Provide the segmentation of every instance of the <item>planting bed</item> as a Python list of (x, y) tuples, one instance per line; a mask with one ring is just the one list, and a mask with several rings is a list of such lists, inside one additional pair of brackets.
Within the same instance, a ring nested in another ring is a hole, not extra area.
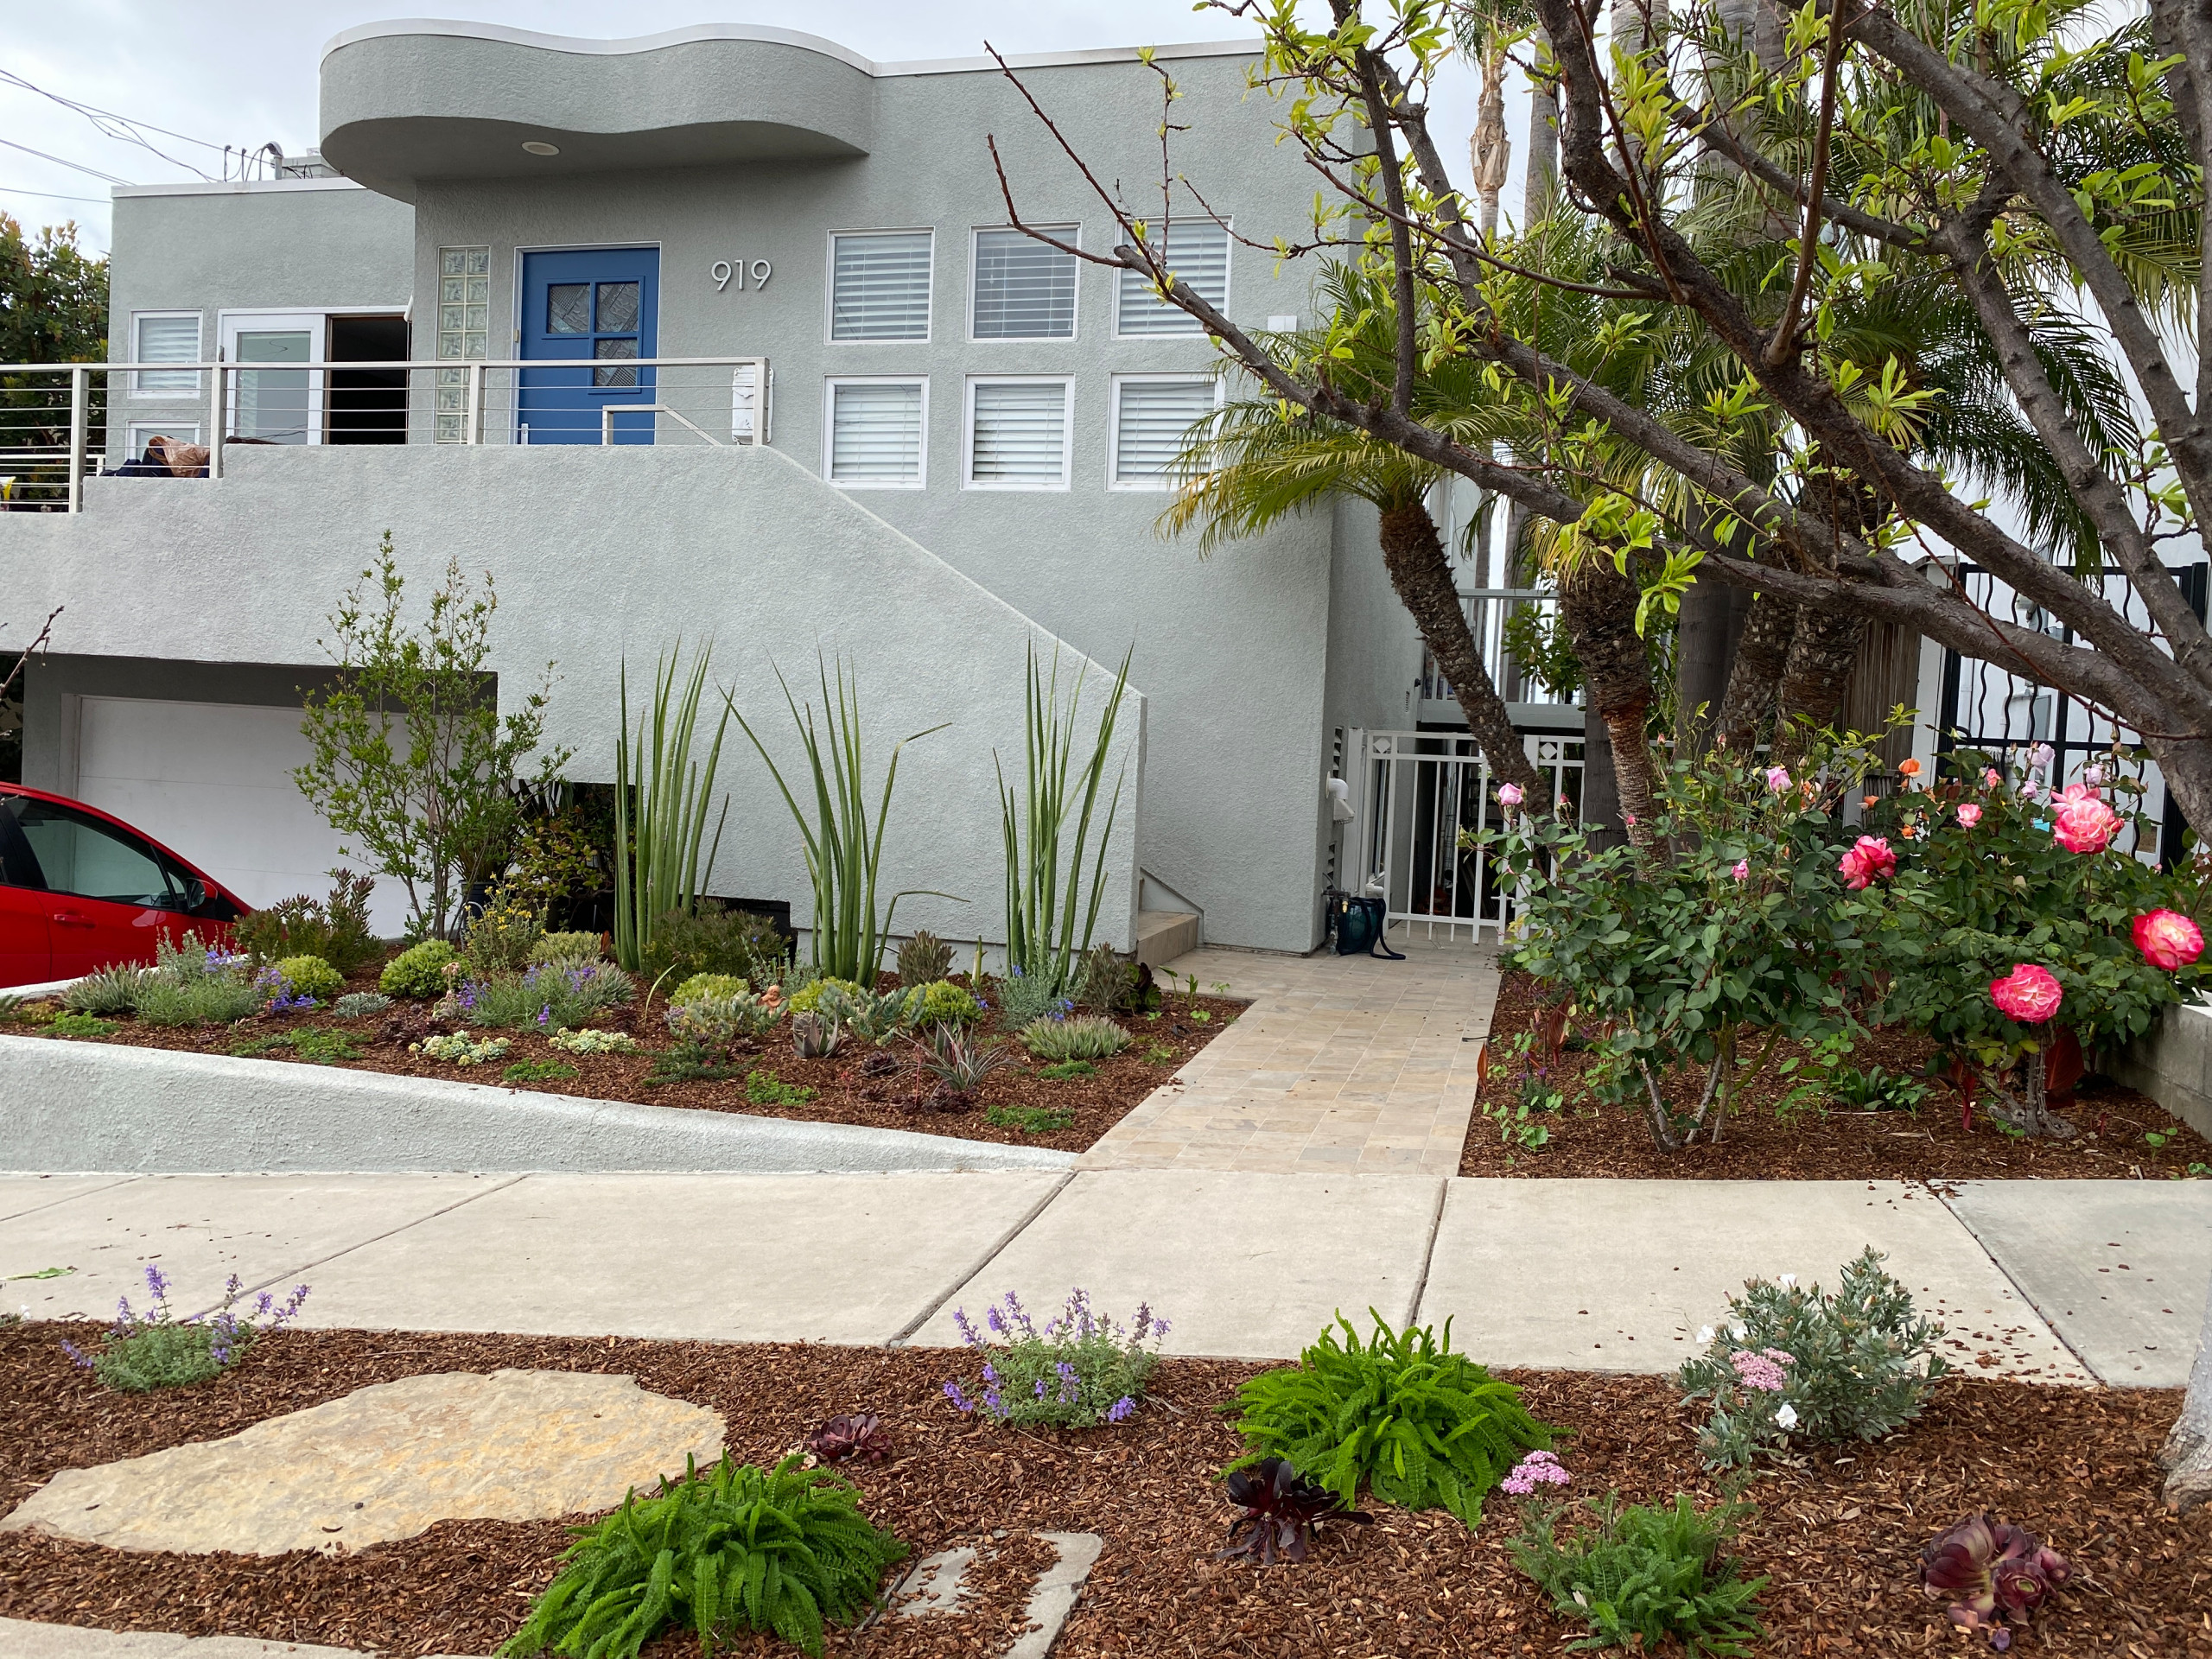
[[(613, 1372), (723, 1413), (739, 1458), (773, 1460), (830, 1414), (861, 1408), (880, 1413), (893, 1436), (891, 1461), (853, 1470), (865, 1510), (920, 1554), (961, 1541), (985, 1547), (976, 1585), (1020, 1584), (1042, 1557), (1033, 1530), (1096, 1530), (1106, 1547), (1056, 1652), (1066, 1656), (1553, 1655), (1573, 1635), (1503, 1553), (1514, 1512), (1502, 1496), (1474, 1535), (1443, 1514), (1411, 1515), (1370, 1502), (1374, 1528), (1325, 1527), (1312, 1560), (1267, 1569), (1211, 1560), (1232, 1517), (1215, 1475), (1237, 1446), (1217, 1408), (1255, 1366), (1166, 1360), (1142, 1411), (1123, 1427), (1084, 1432), (1006, 1432), (961, 1417), (938, 1392), (948, 1376), (973, 1381), (968, 1356), (939, 1351), (334, 1332), (276, 1333), (238, 1369), (197, 1388), (142, 1396), (111, 1395), (61, 1355), (60, 1338), (87, 1339), (93, 1328), (34, 1325), (0, 1330), (1, 1510), (58, 1471), (232, 1433), (256, 1421), (411, 1374), (509, 1367)], [(1951, 1378), (1918, 1422), (1891, 1440), (1761, 1474), (1749, 1494), (1763, 1509), (1742, 1542), (1751, 1572), (1768, 1575), (1761, 1653), (1983, 1651), (1916, 1590), (1919, 1547), (1964, 1514), (1986, 1509), (2038, 1533), (2077, 1569), (2015, 1650), (2133, 1656), (2212, 1655), (2212, 1532), (2163, 1511), (2153, 1455), (2179, 1397)], [(416, 1538), (337, 1556), (131, 1554), (26, 1533), (0, 1533), (0, 1615), (124, 1629), (236, 1634), (419, 1654), (488, 1654), (513, 1630), (566, 1541), (563, 1524), (449, 1521)], [(1677, 1490), (1713, 1491), (1697, 1465), (1690, 1417), (1664, 1380), (1569, 1373), (1512, 1374), (1541, 1417), (1574, 1431), (1560, 1447), (1578, 1494), (1663, 1501)], [(884, 1658), (1002, 1652), (1013, 1628), (1010, 1588), (955, 1618), (889, 1622), (832, 1639), (831, 1649)], [(697, 1651), (690, 1639), (669, 1634), (646, 1650), (658, 1659)], [(736, 1653), (791, 1653), (778, 1643), (745, 1641)]]
[[(1503, 1055), (1503, 1041), (1529, 1028), (1541, 1001), (1539, 983), (1526, 974), (1507, 973), (1501, 988), (1493, 1025), (1492, 1061), (1460, 1160), (1462, 1176), (1569, 1176), (1629, 1179), (2164, 1179), (2212, 1176), (2212, 1143), (2140, 1093), (2106, 1080), (2085, 1080), (2068, 1116), (2082, 1133), (2069, 1141), (2030, 1140), (2010, 1134), (1980, 1115), (1963, 1128), (1960, 1096), (1937, 1082), (1916, 1110), (1859, 1111), (1831, 1102), (1779, 1117), (1774, 1108), (1791, 1085), (1778, 1067), (1795, 1046), (1780, 1044), (1765, 1072), (1742, 1088), (1719, 1146), (1700, 1141), (1671, 1155), (1655, 1149), (1640, 1113), (1592, 1103), (1581, 1084), (1592, 1055), (1572, 1046), (1550, 1065), (1550, 1084), (1567, 1098), (1564, 1109), (1535, 1119), (1550, 1132), (1548, 1143), (1532, 1151), (1506, 1144), (1480, 1107), (1519, 1100), (1516, 1072)], [(1900, 1032), (1882, 1032), (1851, 1058), (1853, 1065), (1918, 1077), (1934, 1050), (1926, 1039)], [(1673, 1092), (1694, 1104), (1701, 1078), (1675, 1078)]]
[[(642, 1020), (636, 1006), (614, 1007), (592, 1018), (594, 1027), (631, 1033), (645, 1046), (639, 1054), (575, 1055), (553, 1048), (541, 1034), (467, 1027), (475, 1038), (507, 1037), (511, 1049), (499, 1062), (462, 1067), (410, 1052), (408, 1045), (435, 1032), (463, 1028), (428, 1020), (428, 1004), (397, 1001), (383, 1015), (344, 1023), (316, 1014), (263, 1015), (223, 1027), (171, 1028), (117, 1016), (112, 1035), (63, 1039), (218, 1054), (254, 1050), (253, 1057), (286, 1064), (304, 1063), (288, 1047), (259, 1048), (273, 1038), (325, 1029), (350, 1035), (361, 1052), (347, 1068), (454, 1080), (583, 1097), (908, 1130), (960, 1138), (1078, 1151), (1086, 1149), (1236, 1018), (1248, 1004), (1208, 995), (1192, 998), (1164, 989), (1160, 1013), (1118, 1016), (1134, 1040), (1121, 1054), (1096, 1061), (1092, 1077), (1056, 1079), (989, 1015), (982, 1033), (1004, 1043), (1014, 1063), (987, 1077), (969, 1107), (948, 1112), (927, 1103), (935, 1080), (918, 1072), (912, 1042), (898, 1038), (879, 1052), (850, 1038), (828, 1059), (801, 1060), (782, 1031), (737, 1054), (730, 1077), (647, 1084), (656, 1054), (671, 1046), (658, 1001)], [(993, 1109), (1063, 1112), (1071, 1119), (1063, 1128), (1037, 1128), (989, 1119)], [(748, 1090), (748, 1072), (757, 1069), (791, 1089), (813, 1090), (811, 1099), (761, 1098), (766, 1090)], [(0, 1030), (35, 1035), (52, 1006), (33, 1004)], [(862, 1075), (861, 1062), (881, 1052), (901, 1062), (889, 1076)], [(564, 1068), (575, 1075), (509, 1078), (505, 1072), (513, 1065)], [(353, 976), (348, 990), (374, 990), (378, 968)]]

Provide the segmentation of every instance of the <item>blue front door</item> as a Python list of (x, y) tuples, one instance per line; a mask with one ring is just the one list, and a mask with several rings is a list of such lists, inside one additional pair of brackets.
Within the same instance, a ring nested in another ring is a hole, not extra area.
[(524, 359), (579, 365), (575, 367), (522, 370), (517, 401), (518, 443), (601, 443), (605, 411), (611, 408), (616, 443), (652, 443), (655, 416), (640, 409), (655, 402), (653, 370), (636, 367), (634, 359), (657, 355), (658, 250), (648, 248), (581, 250), (525, 254), (524, 262), (521, 343)]

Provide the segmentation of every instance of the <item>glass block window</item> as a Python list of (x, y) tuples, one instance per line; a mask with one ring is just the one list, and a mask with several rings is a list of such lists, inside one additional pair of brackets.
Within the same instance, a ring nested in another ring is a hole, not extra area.
[(1063, 488), (1068, 481), (1069, 408), (1071, 384), (1065, 379), (976, 380), (970, 383), (967, 483), (975, 487)]
[(832, 276), (830, 339), (840, 341), (917, 340), (929, 338), (933, 233), (923, 231), (839, 234), (832, 237)]
[[(202, 316), (199, 312), (136, 315), (133, 353), (139, 363), (194, 362), (200, 360)], [(139, 370), (135, 375), (134, 395), (160, 397), (191, 397), (199, 394), (201, 382), (199, 372), (188, 370)]]
[(829, 387), (828, 474), (832, 483), (864, 487), (919, 487), (924, 484), (926, 381), (918, 380), (830, 381)]
[[(439, 250), (439, 286), (437, 315), (437, 356), (440, 361), (483, 359), (487, 356), (489, 247), (448, 247)], [(442, 443), (464, 442), (468, 372), (463, 368), (441, 368), (437, 371), (435, 441)]]
[[(982, 229), (976, 232), (972, 333), (976, 340), (1071, 340), (1076, 334), (1077, 259), (1014, 228)], [(1065, 243), (1075, 244), (1077, 226), (1039, 227)]]
[(1209, 416), (1215, 409), (1218, 382), (1208, 376), (1118, 379), (1114, 385), (1112, 482), (1118, 487), (1167, 489), (1176, 485), (1173, 465), (1192, 425)]
[[(1224, 313), (1227, 309), (1230, 240), (1227, 229), (1211, 221), (1172, 221), (1166, 229), (1163, 247), (1170, 273)], [(1148, 279), (1126, 268), (1119, 273), (1116, 332), (1120, 336), (1199, 335), (1204, 331), (1195, 317), (1157, 297)]]

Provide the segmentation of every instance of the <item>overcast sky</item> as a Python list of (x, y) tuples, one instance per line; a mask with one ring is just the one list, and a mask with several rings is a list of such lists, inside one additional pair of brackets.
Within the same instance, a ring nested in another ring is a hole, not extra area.
[[(423, 13), (402, 0), (17, 0), (9, 7), (7, 71), (45, 91), (201, 142), (152, 137), (172, 160), (102, 134), (86, 117), (16, 85), (0, 84), (0, 207), (29, 227), (75, 220), (88, 248), (105, 253), (109, 236), (107, 181), (63, 162), (137, 184), (222, 175), (224, 143), (251, 150), (272, 139), (291, 154), (315, 145), (317, 67), (323, 46), (340, 30), (364, 22)], [(987, 39), (1007, 53), (1037, 52), (1231, 38), (1256, 32), (1217, 13), (1193, 13), (1187, 0), (632, 0), (617, 7), (575, 0), (476, 1), (435, 13), (580, 37), (632, 36), (706, 22), (762, 23), (823, 35), (877, 61), (976, 55)], [(1477, 99), (1472, 75), (1454, 70), (1435, 99), (1438, 127), (1456, 167), (1463, 167)], [(1519, 197), (1525, 104), (1508, 111), (1516, 147), (1506, 198), (1509, 213)]]

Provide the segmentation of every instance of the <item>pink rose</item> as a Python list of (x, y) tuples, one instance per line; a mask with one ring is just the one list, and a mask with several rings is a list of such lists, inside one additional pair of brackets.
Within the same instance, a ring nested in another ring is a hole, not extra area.
[(1853, 891), (1863, 890), (1874, 880), (1894, 875), (1896, 868), (1896, 856), (1885, 839), (1861, 836), (1839, 861), (1838, 870), (1847, 878), (1847, 886)]
[(2053, 804), (2053, 836), (2066, 849), (2079, 854), (2093, 854), (2105, 850), (2125, 825), (2125, 820), (2101, 798), (2095, 791), (2084, 784), (2069, 785)]
[(2175, 971), (2196, 962), (2205, 947), (2202, 931), (2190, 918), (2169, 909), (2161, 908), (2135, 918), (2133, 923), (2133, 942), (2148, 963), (2167, 971)]
[(1739, 882), (1745, 880), (1749, 874), (1749, 868), (1747, 860), (1739, 860), (1731, 872), (1732, 879)]
[(1768, 768), (1764, 777), (1771, 792), (1781, 794), (1791, 787), (1791, 779), (1786, 769), (1779, 766)]
[(1989, 988), (1993, 1001), (2007, 1017), (2025, 1024), (2039, 1024), (2047, 1020), (2059, 1009), (2063, 993), (2056, 978), (2043, 967), (2031, 964), (2018, 964), (2009, 977), (1992, 982)]
[(1993, 790), (2000, 786), (2002, 780), (1999, 773), (1993, 767), (1984, 770), (1983, 777), (1986, 786)]
[(1498, 791), (1498, 799), (1501, 804), (1508, 809), (1517, 808), (1523, 801), (1523, 792), (1518, 785), (1510, 783), (1502, 785)]
[(1983, 810), (1979, 804), (1965, 804), (1957, 808), (1957, 820), (1962, 828), (1972, 829), (1978, 823)]

